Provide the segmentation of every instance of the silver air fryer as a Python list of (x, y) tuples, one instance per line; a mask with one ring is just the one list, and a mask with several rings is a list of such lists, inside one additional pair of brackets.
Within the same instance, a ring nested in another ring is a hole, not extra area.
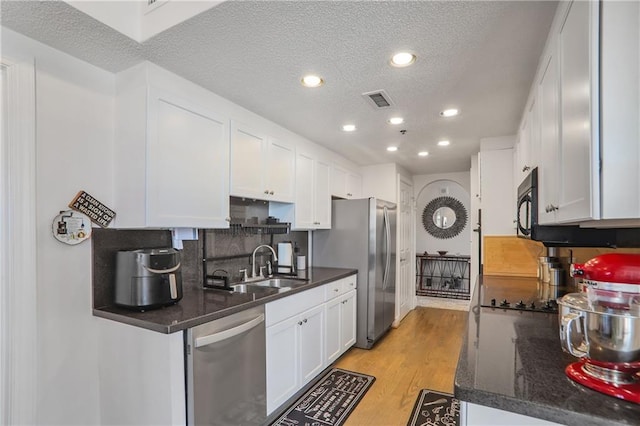
[(160, 307), (177, 303), (183, 297), (180, 257), (179, 251), (172, 248), (164, 248), (160, 249), (143, 249), (132, 251), (118, 251), (116, 261), (115, 303), (118, 305), (142, 310)]

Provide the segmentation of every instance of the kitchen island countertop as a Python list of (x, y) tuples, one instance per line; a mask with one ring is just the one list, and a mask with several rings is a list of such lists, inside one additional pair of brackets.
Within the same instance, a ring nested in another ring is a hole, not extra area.
[(177, 304), (158, 309), (141, 312), (116, 306), (108, 306), (93, 309), (93, 315), (104, 318), (158, 332), (168, 334), (184, 330), (256, 306), (260, 305), (328, 283), (357, 273), (357, 269), (337, 268), (321, 268), (313, 267), (303, 271), (299, 271), (297, 277), (307, 279), (307, 284), (287, 291), (262, 297), (255, 297), (255, 293), (235, 293), (228, 291), (213, 289), (204, 290), (190, 285), (184, 286), (183, 297)]
[[(563, 352), (560, 345), (557, 314), (509, 310), (499, 308), (481, 307), (479, 303), (480, 286), (484, 285), (509, 287), (509, 280), (505, 277), (480, 276), (472, 301), (472, 307), (468, 317), (468, 326), (458, 362), (455, 378), (455, 397), (463, 401), (568, 425), (640, 425), (640, 405), (628, 402), (599, 393), (571, 381), (564, 373), (565, 367), (577, 359)], [(530, 279), (532, 288), (536, 287), (536, 279)]]

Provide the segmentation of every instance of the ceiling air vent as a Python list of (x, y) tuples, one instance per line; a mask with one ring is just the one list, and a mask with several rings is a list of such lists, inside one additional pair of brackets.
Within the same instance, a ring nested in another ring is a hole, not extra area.
[(389, 107), (393, 105), (393, 102), (387, 93), (383, 90), (375, 90), (377, 91), (367, 92), (361, 95), (376, 109)]
[(143, 10), (144, 14), (148, 13), (167, 3), (170, 0), (147, 0), (146, 3), (146, 7), (144, 11)]

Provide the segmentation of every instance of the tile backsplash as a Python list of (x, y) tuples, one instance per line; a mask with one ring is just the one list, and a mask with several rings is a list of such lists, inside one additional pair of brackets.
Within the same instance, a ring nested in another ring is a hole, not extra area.
[[(218, 268), (227, 271), (232, 282), (241, 280), (240, 269), (246, 269), (250, 273), (251, 255), (254, 249), (262, 244), (268, 244), (277, 250), (278, 242), (291, 241), (298, 249), (298, 255), (307, 255), (308, 247), (308, 231), (292, 231), (286, 234), (248, 234), (226, 230), (207, 230), (199, 229), (198, 240), (184, 241), (181, 253), (183, 290), (203, 288), (203, 259), (207, 258), (207, 270), (209, 274)], [(121, 250), (133, 250), (145, 248), (160, 248), (172, 246), (171, 234), (170, 230), (137, 230), (101, 229), (95, 228), (92, 234), (92, 245), (93, 267), (92, 271), (93, 307), (97, 308), (112, 305), (114, 297), (115, 269), (116, 253)], [(264, 248), (256, 254), (256, 263), (263, 266), (271, 257), (271, 252)], [(202, 250), (206, 240), (206, 251)]]

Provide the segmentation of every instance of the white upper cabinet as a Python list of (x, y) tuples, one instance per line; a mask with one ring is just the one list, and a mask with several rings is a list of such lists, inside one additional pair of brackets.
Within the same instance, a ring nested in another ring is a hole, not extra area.
[(231, 195), (272, 201), (287, 202), (293, 202), (294, 196), (295, 152), (293, 147), (281, 141), (269, 137), (265, 134), (247, 125), (233, 121), (231, 131)]
[(514, 172), (515, 184), (519, 185), (531, 171), (531, 170), (539, 165), (540, 145), (540, 129), (539, 106), (534, 96), (523, 118), (518, 136), (515, 152)]
[(601, 7), (601, 94), (602, 172), (601, 191), (602, 203), (601, 218), (608, 219), (640, 218), (640, 2), (616, 2), (604, 1)]
[(530, 128), (531, 155), (535, 158), (538, 145), (539, 187), (539, 219), (542, 224), (582, 223), (589, 222), (590, 226), (607, 225), (602, 219), (640, 219), (640, 65), (640, 5), (636, 2), (588, 2), (574, 1), (560, 4), (539, 69), (539, 75), (530, 97), (535, 99), (538, 107), (524, 112), (523, 120)]
[(330, 229), (331, 225), (331, 207), (330, 184), (330, 167), (329, 163), (319, 158), (315, 160), (314, 174), (315, 180), (314, 201), (315, 221), (316, 229)]
[(296, 157), (296, 177), (295, 182), (296, 188), (293, 229), (329, 229), (331, 225), (330, 165), (313, 153), (298, 150)]
[(117, 214), (115, 224), (117, 228), (144, 227), (168, 228), (173, 227), (218, 228), (228, 227), (229, 205), (228, 181), (229, 171), (229, 119), (196, 102), (146, 84), (144, 79), (127, 74), (118, 78), (119, 88), (116, 99), (116, 111), (117, 119), (114, 158), (115, 179), (114, 208)]
[(350, 172), (347, 174), (346, 187), (346, 194), (348, 198), (361, 198), (362, 188), (362, 176), (355, 173)]
[(561, 166), (559, 170), (560, 184), (559, 205), (557, 211), (557, 221), (563, 222), (589, 220), (599, 216), (599, 182), (598, 85), (598, 53), (597, 49), (598, 31), (598, 15), (597, 2), (574, 1), (570, 4), (567, 16), (559, 31), (558, 40), (560, 88), (560, 152)]
[(540, 122), (540, 131), (541, 137), (539, 173), (539, 222), (543, 224), (556, 222), (555, 212), (558, 208), (559, 186), (558, 172), (560, 167), (559, 154), (559, 117), (558, 113), (559, 103), (558, 95), (559, 91), (559, 85), (557, 67), (557, 56), (552, 48), (545, 60), (546, 65), (539, 84)]
[(362, 187), (362, 176), (335, 165), (332, 165), (330, 170), (331, 176), (331, 195), (341, 198), (347, 199), (360, 198)]

